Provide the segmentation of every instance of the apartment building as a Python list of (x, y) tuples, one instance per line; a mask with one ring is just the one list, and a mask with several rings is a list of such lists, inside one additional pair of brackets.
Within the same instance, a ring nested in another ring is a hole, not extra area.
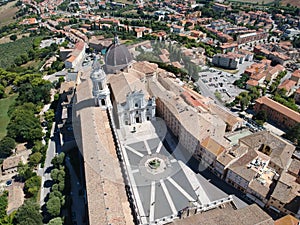
[(68, 56), (68, 57), (65, 61), (65, 68), (73, 68), (80, 64), (83, 59), (85, 52), (86, 47), (84, 42), (79, 42), (75, 44), (75, 47)]
[(292, 95), (294, 93), (296, 85), (296, 82), (292, 80), (288, 79), (286, 80), (281, 84), (279, 85), (277, 89), (280, 90), (284, 90), (286, 91), (285, 95), (288, 97)]
[(250, 33), (244, 34), (238, 36), (237, 39), (237, 43), (240, 45), (247, 43), (254, 43), (254, 44), (264, 40), (267, 41), (268, 35), (268, 33), (264, 32), (254, 32)]
[(262, 110), (266, 112), (267, 114), (267, 118), (272, 121), (276, 123), (280, 128), (287, 129), (294, 126), (298, 123), (300, 122), (300, 114), (297, 112), (265, 96), (262, 97), (256, 100), (254, 108), (254, 111), (257, 113)]
[(300, 70), (295, 70), (292, 74), (290, 80), (291, 80), (295, 81), (297, 86), (300, 85)]

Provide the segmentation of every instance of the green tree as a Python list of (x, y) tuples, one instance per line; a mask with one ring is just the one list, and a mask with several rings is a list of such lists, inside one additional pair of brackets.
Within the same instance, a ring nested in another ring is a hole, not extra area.
[(24, 107), (21, 106), (14, 110), (14, 111), (11, 116), (10, 121), (10, 122), (7, 127), (7, 135), (12, 138), (13, 138), (17, 141), (22, 142), (28, 141), (29, 142), (34, 142), (35, 140), (39, 140), (42, 138), (43, 134), (39, 119), (35, 116), (33, 111), (32, 109), (28, 110), (25, 105)]
[(289, 129), (284, 136), (286, 138), (291, 141), (296, 145), (299, 147), (300, 145), (300, 123), (297, 123), (297, 124)]
[(51, 219), (48, 224), (49, 225), (63, 225), (63, 222), (61, 218), (60, 217), (56, 217), (56, 218)]
[(5, 193), (4, 191), (0, 197), (0, 218), (4, 218), (6, 215), (6, 211), (8, 203), (8, 193), (6, 190)]
[(54, 167), (55, 168), (59, 168), (59, 166), (63, 164), (65, 156), (65, 153), (61, 152), (61, 153), (57, 155), (53, 158), (51, 162)]
[(41, 177), (36, 175), (32, 177), (25, 181), (25, 187), (24, 185), (25, 192), (31, 196), (32, 196), (36, 195), (40, 188), (41, 184)]
[(28, 164), (23, 164), (21, 161), (18, 166), (18, 175), (21, 179), (22, 180), (28, 180), (29, 178), (34, 176), (35, 174), (29, 166)]
[(9, 37), (11, 39), (9, 40), (16, 41), (17, 39), (17, 35), (14, 34)]
[(40, 208), (38, 204), (35, 202), (31, 200), (27, 200), (17, 211), (14, 218), (14, 224), (21, 225), (43, 225), (41, 212), (39, 212)]
[(40, 152), (37, 152), (33, 153), (31, 156), (30, 154), (29, 163), (30, 165), (35, 166), (39, 163), (40, 163), (40, 162), (42, 158), (42, 154)]
[(267, 121), (267, 114), (265, 110), (262, 110), (260, 111), (255, 115), (253, 119), (260, 125), (264, 125), (262, 124)]
[(5, 97), (5, 88), (1, 83), (0, 85), (0, 99), (4, 97)]
[(10, 156), (12, 151), (15, 147), (15, 142), (13, 138), (7, 136), (3, 138), (0, 142), (0, 156), (4, 158), (9, 156), (9, 154)]
[(54, 198), (50, 198), (46, 204), (47, 211), (54, 217), (59, 216), (61, 207), (61, 203), (60, 198), (56, 197), (52, 197)]

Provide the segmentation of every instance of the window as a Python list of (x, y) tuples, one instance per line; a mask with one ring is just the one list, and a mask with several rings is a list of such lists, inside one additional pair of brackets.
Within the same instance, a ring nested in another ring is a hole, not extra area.
[(103, 89), (102, 86), (101, 82), (98, 82), (98, 86), (99, 90), (102, 90)]
[(138, 103), (135, 103), (135, 107), (138, 108), (139, 107)]

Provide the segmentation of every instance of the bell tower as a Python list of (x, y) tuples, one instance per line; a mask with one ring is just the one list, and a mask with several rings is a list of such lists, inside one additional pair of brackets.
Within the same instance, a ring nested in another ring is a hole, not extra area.
[(92, 91), (95, 101), (95, 105), (101, 107), (102, 109), (106, 109), (111, 106), (110, 97), (110, 92), (108, 87), (107, 84), (106, 74), (105, 73), (101, 67), (97, 59), (95, 57), (93, 64), (93, 69), (91, 74), (91, 78), (93, 83), (93, 91)]

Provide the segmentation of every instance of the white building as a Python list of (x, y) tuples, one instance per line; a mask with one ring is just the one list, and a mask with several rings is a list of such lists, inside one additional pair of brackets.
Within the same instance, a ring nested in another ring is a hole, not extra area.
[(93, 64), (93, 70), (91, 74), (91, 78), (93, 83), (93, 95), (95, 99), (95, 105), (98, 106), (99, 106), (104, 109), (111, 106), (110, 97), (110, 93), (109, 89), (107, 85), (107, 80), (105, 72), (104, 72), (99, 63), (96, 58)]
[(127, 125), (131, 125), (144, 122), (155, 118), (155, 110), (156, 106), (154, 97), (150, 96), (146, 88), (147, 78), (132, 68), (130, 68), (127, 72), (123, 72), (116, 75), (111, 75), (109, 79), (109, 83), (112, 91), (112, 99), (114, 115), (115, 123), (118, 128), (120, 128)]

